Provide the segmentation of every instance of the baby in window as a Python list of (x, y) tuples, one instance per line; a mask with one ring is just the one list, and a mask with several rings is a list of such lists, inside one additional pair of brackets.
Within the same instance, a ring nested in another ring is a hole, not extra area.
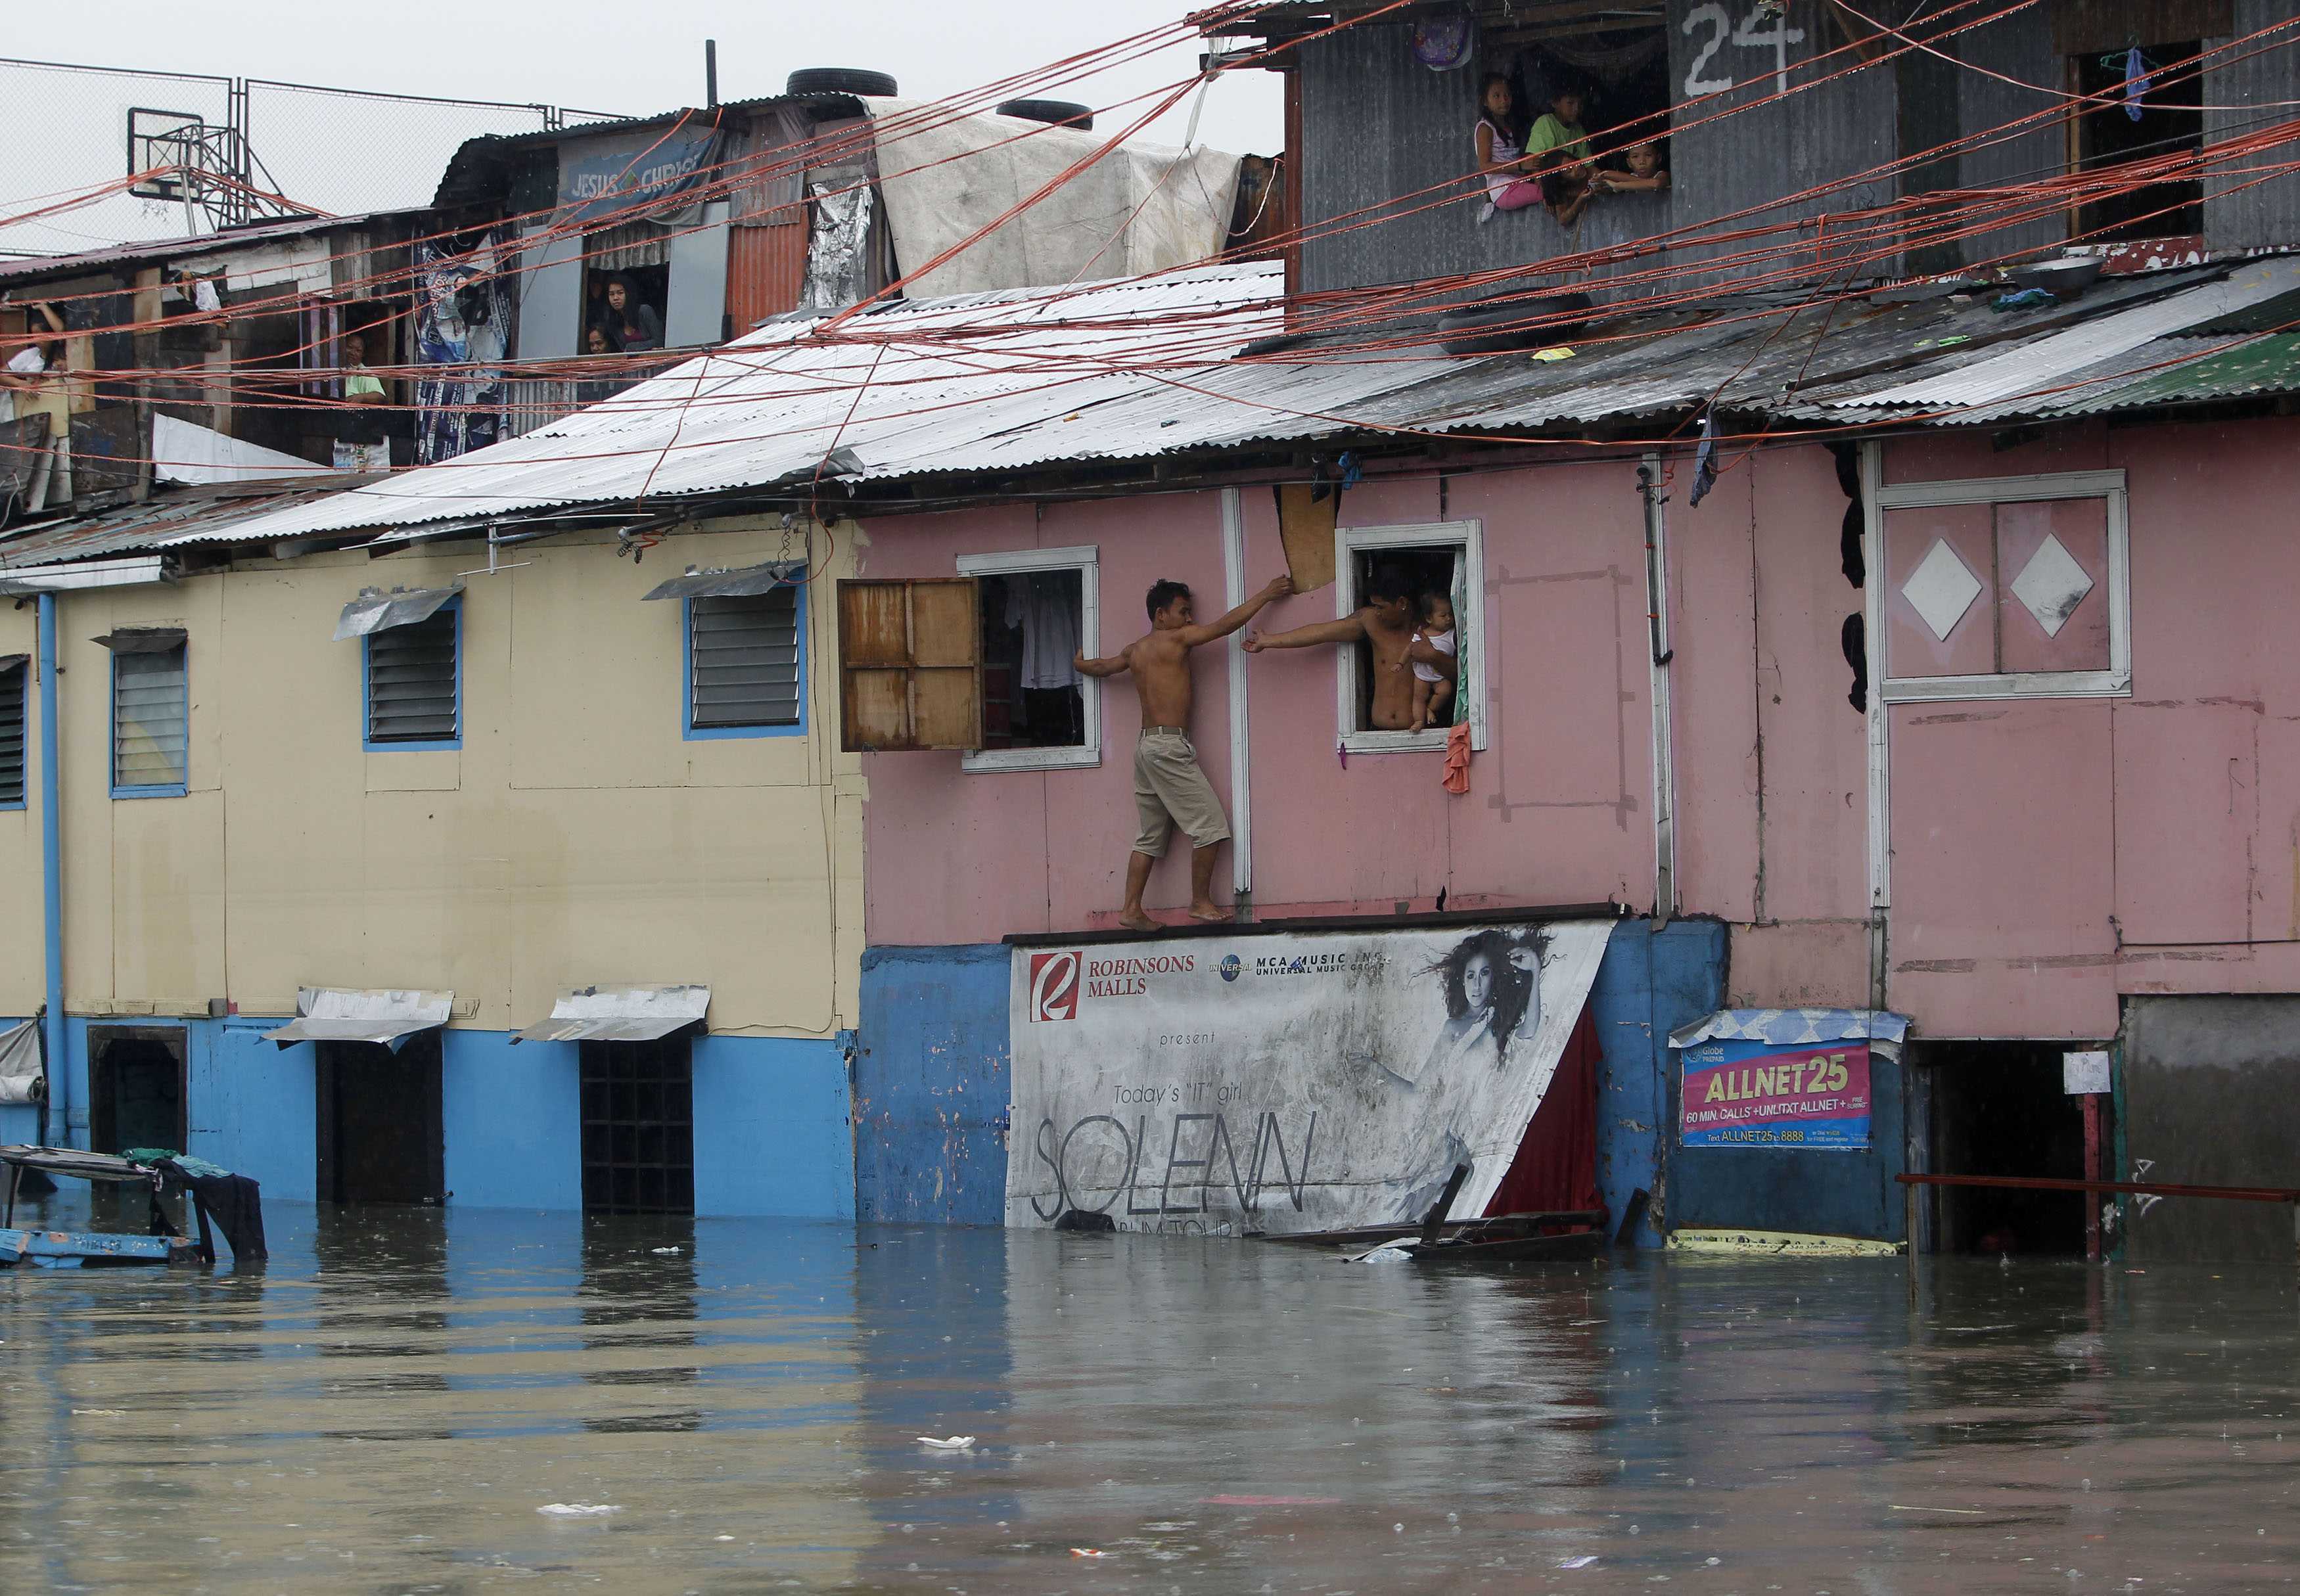
[[(1410, 729), (1418, 733), (1433, 725), (1450, 725), (1450, 709), (1455, 688), (1454, 680), (1437, 666), (1416, 660), (1412, 665), (1412, 719)], [(1412, 639), (1414, 644), (1425, 644), (1438, 653), (1453, 657), (1456, 653), (1455, 617), (1449, 595), (1433, 591), (1421, 595), (1420, 602), (1421, 624)]]

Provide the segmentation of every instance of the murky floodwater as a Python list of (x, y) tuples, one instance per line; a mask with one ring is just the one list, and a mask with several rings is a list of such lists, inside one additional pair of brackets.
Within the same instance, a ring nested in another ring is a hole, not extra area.
[[(936, 1592), (1334, 1592), (1673, 1589), (1701, 1593), (2041, 1591), (2221, 1592), (2291, 1584), (2296, 1569), (2300, 1310), (2285, 1274), (1943, 1262), (1912, 1318), (1898, 1262), (1720, 1262), (1626, 1255), (1610, 1266), (1451, 1276), (1351, 1265), (1237, 1242), (722, 1221), (657, 1226), (476, 1210), (335, 1212), (270, 1204), (274, 1258), (264, 1270), (0, 1275), (0, 1591), (469, 1592), (532, 1582), (640, 1592), (837, 1588)], [(975, 1435), (971, 1451), (929, 1451), (919, 1435)], [(616, 1508), (579, 1519), (538, 1514), (552, 1503)]]

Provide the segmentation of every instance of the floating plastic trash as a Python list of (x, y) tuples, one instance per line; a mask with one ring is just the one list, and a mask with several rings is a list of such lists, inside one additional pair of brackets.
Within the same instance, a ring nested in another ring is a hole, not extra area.
[(593, 1517), (612, 1515), (623, 1510), (620, 1505), (579, 1503), (550, 1503), (540, 1507), (536, 1510), (542, 1515), (561, 1517)]
[(922, 1435), (916, 1438), (920, 1444), (934, 1450), (949, 1451), (969, 1450), (974, 1445), (976, 1437), (970, 1435), (958, 1435), (946, 1438), (937, 1438)]

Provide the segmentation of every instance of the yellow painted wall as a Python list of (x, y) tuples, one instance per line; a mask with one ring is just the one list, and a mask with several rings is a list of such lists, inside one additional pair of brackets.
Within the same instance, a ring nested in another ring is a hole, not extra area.
[[(362, 644), (330, 638), (340, 611), (365, 586), (442, 586), (486, 562), (471, 544), (374, 560), (356, 552), (254, 563), (162, 586), (62, 594), (67, 1007), (75, 1013), (204, 1012), (211, 997), (229, 997), (246, 1014), (292, 1014), (297, 985), (452, 988), (460, 1024), (502, 1030), (542, 1019), (559, 988), (597, 982), (708, 984), (713, 1032), (819, 1036), (854, 1025), (862, 929), (860, 761), (838, 752), (832, 568), (808, 591), (807, 735), (685, 741), (681, 604), (640, 595), (691, 564), (738, 567), (779, 556), (780, 530), (731, 521), (665, 541), (637, 565), (604, 536), (577, 535), (506, 550), (507, 571), (467, 577), (462, 606), (462, 745), (458, 751), (362, 752)], [(165, 624), (187, 628), (192, 739), (187, 796), (113, 801), (107, 789), (109, 654), (91, 639), (118, 627)], [(38, 805), (0, 818), (0, 872), (35, 912), (1, 918), (0, 1015), (37, 1007), (40, 983)], [(0, 614), (0, 653), (29, 631), (29, 611)]]

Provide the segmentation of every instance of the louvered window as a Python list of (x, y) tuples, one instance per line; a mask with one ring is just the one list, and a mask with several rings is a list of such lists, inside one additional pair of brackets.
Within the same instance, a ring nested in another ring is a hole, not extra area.
[(460, 736), (459, 668), (460, 605), (450, 603), (421, 620), (377, 630), (367, 636), (366, 739), (371, 745), (454, 745)]
[(116, 645), (112, 661), (114, 695), (112, 779), (115, 792), (154, 794), (183, 791), (187, 782), (188, 712), (187, 649), (181, 643), (165, 648), (128, 650)]
[(801, 719), (798, 589), (782, 585), (763, 594), (690, 599), (689, 727), (693, 729), (796, 726)]
[(29, 672), (21, 659), (0, 665), (0, 808), (21, 807), (25, 802), (27, 700)]

